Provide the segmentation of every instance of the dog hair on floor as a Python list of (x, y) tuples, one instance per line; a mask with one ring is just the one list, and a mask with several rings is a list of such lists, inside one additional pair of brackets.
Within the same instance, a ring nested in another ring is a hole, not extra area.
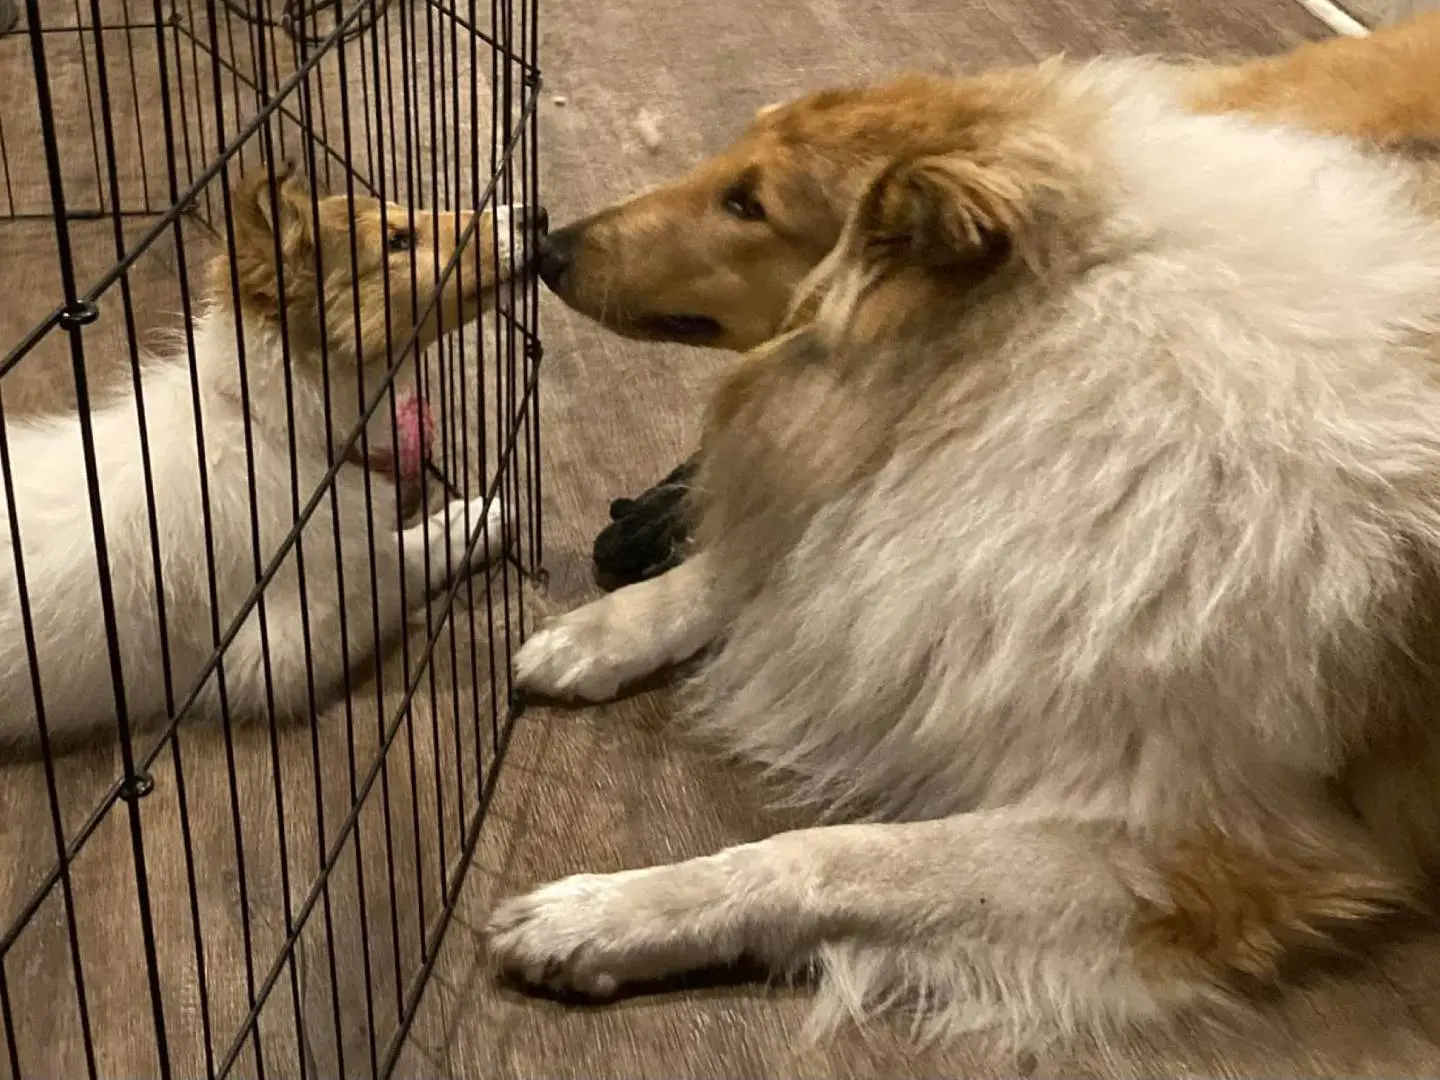
[(712, 401), (697, 480), (698, 554), (675, 569), (557, 618), (529, 639), (516, 657), (518, 683), (530, 694), (603, 701), (632, 681), (708, 648), (689, 695), (696, 725), (720, 750), (763, 764), (833, 823), (670, 865), (567, 878), (501, 904), (486, 931), (493, 962), (527, 984), (603, 996), (629, 985), (749, 957), (776, 973), (818, 969), (820, 1026), (908, 1001), (933, 1035), (988, 1030), (1019, 1044), (1242, 997), (1250, 983), (1281, 978), (1286, 960), (1412, 901), (1440, 851), (1440, 634), (1440, 226), (1419, 208), (1422, 163), (1352, 140), (1186, 108), (1179, 73), (1151, 62), (1111, 61), (900, 84), (801, 100), (765, 119), (780, 129), (807, 110), (865, 133), (903, 129), (907, 150), (880, 163), (853, 161), (855, 195), (837, 246), (798, 290), (796, 327), (737, 362)]
[[(505, 207), (473, 224), (471, 213), (420, 212), (362, 197), (313, 197), (293, 171), (243, 182), (231, 194), (234, 254), (214, 260), (208, 306), (193, 320), (193, 352), (179, 339), (170, 354), (143, 367), (142, 386), (89, 415), (107, 563), (97, 557), (80, 416), (9, 420), (5, 428), (11, 483), (5, 494), (18, 526), (18, 550), (7, 527), (0, 536), (0, 740), (34, 745), (39, 695), (49, 736), (58, 742), (90, 738), (118, 722), (100, 580), (108, 577), (129, 722), (160, 718), (179, 706), (254, 586), (361, 418), (362, 393), (373, 394), (413, 334), (417, 350), (476, 317), (525, 258), (524, 249), (496, 251), (491, 234), (527, 236), (544, 215)], [(500, 507), (478, 499), (452, 501), (418, 525), (401, 529), (394, 484), (378, 476), (371, 484), (362, 461), (342, 466), (302, 534), (303, 583), (293, 548), (265, 590), (263, 607), (251, 610), (225, 654), (223, 693), (230, 712), (305, 715), (341, 687), (345, 672), (373, 657), (454, 573), (470, 573), (496, 553)], [(425, 421), (422, 402), (400, 404), (401, 442)], [(470, 229), (470, 251), (443, 284), (439, 276)], [(219, 708), (221, 685), (212, 673), (199, 700), (205, 710)], [(416, 458), (415, 431), (381, 458)], [(389, 438), (390, 410), (380, 408), (372, 446)], [(366, 486), (372, 489), (376, 519), (367, 516)], [(372, 595), (370, 544), (374, 544), (376, 579)], [(344, 618), (350, 654), (340, 651)]]

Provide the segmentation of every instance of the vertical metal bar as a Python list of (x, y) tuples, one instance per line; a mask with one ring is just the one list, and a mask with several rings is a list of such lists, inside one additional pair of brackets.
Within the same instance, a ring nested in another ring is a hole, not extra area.
[(7, 215), (13, 215), (18, 213), (16, 205), (4, 132), (3, 115), (0, 115), (0, 174), (3, 174), (4, 185), (6, 194)]
[[(169, 661), (168, 623), (153, 480), (152, 460), (148, 449), (148, 424), (142, 390), (139, 352), (130, 311), (127, 279), (122, 279), (132, 362), (132, 375), (142, 447), (142, 467), (145, 479), (147, 523), (152, 537), (152, 569), (155, 576), (161, 654), (165, 657), (163, 676), (167, 716), (173, 716), (175, 708), (173, 674)], [(194, 847), (179, 736), (177, 732), (171, 736), (172, 761), (174, 766), (195, 959), (198, 995), (207, 1075), (214, 1075), (214, 1042), (196, 872)], [(157, 56), (162, 86), (167, 82), (164, 30), (156, 0), (155, 21)], [(172, 176), (174, 172), (174, 147), (166, 104), (166, 163)], [(181, 259), (182, 293), (188, 310), (188, 292), (184, 283), (185, 272), (182, 246), (176, 253)], [(192, 340), (187, 309), (187, 341)], [(117, 252), (122, 244), (117, 237)], [(149, 206), (148, 186), (145, 199)]]
[[(327, 102), (328, 96), (324, 91), (323, 68), (316, 72), (320, 80), (321, 91), (319, 95), (320, 141), (328, 150), (330, 146), (330, 139)], [(293, 36), (299, 48), (300, 63), (307, 57), (310, 43), (310, 34), (303, 33)], [(316, 3), (311, 10), (311, 32), (318, 40), (320, 36), (320, 4)], [(324, 156), (326, 189), (333, 186), (331, 154), (327, 152)], [(306, 125), (313, 141), (314, 136), (313, 113), (304, 113)], [(334, 50), (337, 56), (344, 57), (346, 41), (342, 39)], [(353, 170), (353, 163), (346, 157), (345, 164), (346, 170)], [(339, 121), (348, 126), (349, 119), (343, 112)], [(312, 164), (310, 174), (313, 178), (315, 174)], [(310, 100), (307, 92), (304, 100)]]
[[(375, 1007), (361, 825), (357, 815), (353, 836), (356, 863), (357, 898), (361, 927), (361, 943), (371, 1075), (376, 1076)], [(337, 569), (337, 591), (342, 600), (340, 615), (340, 645), (343, 656), (350, 657), (348, 615), (343, 600), (346, 594), (343, 551), (338, 498), (332, 498), (332, 529)], [(347, 739), (347, 758), (350, 802), (353, 807), (358, 799), (355, 724), (348, 664), (343, 676)], [(341, 114), (346, 119), (341, 135), (345, 160), (353, 162), (353, 143), (349, 120), (349, 94), (346, 50), (342, 48), (338, 53)], [(333, 448), (334, 434), (331, 425), (332, 409), (329, 373), (325, 368), (324, 402), (327, 444)], [(351, 167), (346, 172), (347, 218), (353, 222), (355, 215), (355, 173)], [(358, 264), (358, 239), (352, 227), (349, 231), (349, 257), (352, 276)], [(360, 341), (360, 316), (358, 292), (352, 290), (352, 311), (358, 348)], [(334, 1016), (337, 1046), (341, 1045), (340, 1020), (337, 1002)], [(325, 851), (324, 831), (321, 827), (319, 849), (322, 865)], [(370, 0), (372, 40), (374, 34), (375, 0)], [(368, 440), (362, 432), (361, 441), (362, 453), (368, 457)], [(318, 745), (317, 741), (314, 745), (318, 782)], [(335, 0), (337, 20), (340, 16), (340, 0)], [(370, 526), (371, 550), (373, 558), (373, 526)], [(368, 510), (369, 482), (367, 475), (366, 488)], [(335, 978), (332, 952), (332, 983)], [(386, 804), (388, 845), (388, 799)], [(366, 76), (362, 68), (362, 86)], [(328, 360), (328, 351), (321, 357)]]
[[(258, 620), (276, 810), (283, 917), (287, 940), (294, 928), (282, 770), (281, 770), (266, 597), (262, 591), (255, 604)], [(272, 238), (277, 287), (282, 366), (286, 396), (292, 491), (298, 488), (295, 436), (289, 314), (285, 259), (281, 241), (279, 192), (274, 172), (277, 162), (271, 125), (267, 120), (260, 130), (265, 159), (271, 170), (269, 193), (272, 222), (276, 223)], [(251, 510), (251, 543), (254, 571), (258, 579), (267, 560), (262, 554), (250, 391), (246, 365), (239, 365), (239, 385), (244, 424), (247, 481)], [(304, 1018), (294, 949), (288, 953), (289, 979), (297, 1033), (296, 1048), (301, 1080), (308, 1076), (305, 1048)], [(308, 658), (308, 618), (305, 613), (303, 533), (296, 537), (294, 546)], [(266, 35), (261, 34), (258, 83), (261, 101), (269, 100), (266, 58)], [(310, 701), (313, 721), (313, 694)]]
[[(443, 61), (437, 73), (433, 7), (425, 5), (426, 64), (430, 143), (431, 206), (438, 224), (445, 208), (441, 201), (440, 185), (442, 174), (448, 179), (448, 172), (439, 165), (441, 138), (437, 107), (437, 76), (443, 84), (444, 72)], [(447, 854), (444, 801), (444, 773), (440, 734), (441, 725), (434, 658), (432, 654), (427, 669), (430, 703), (430, 719), (438, 849), (437, 865), (440, 881), (439, 895), (442, 903), (446, 890), (446, 862)], [(443, 393), (443, 381), (438, 377), (431, 382), (442, 387), (438, 397), (440, 420), (440, 445), (442, 450), (449, 445), (446, 438), (450, 427), (448, 401)], [(450, 644), (451, 677), (455, 692), (452, 696), (451, 707), (458, 708), (458, 689), (455, 660), (454, 619), (443, 617)], [(448, 344), (445, 338), (447, 328), (443, 323), (443, 304), (436, 303), (435, 307), (439, 340), (436, 354), (442, 366)], [(446, 582), (452, 580), (455, 568), (450, 531), (447, 526), (443, 543)], [(437, 284), (440, 272), (449, 259), (440, 256), (438, 228), (433, 231), (433, 254)], [(420, 349), (416, 348), (416, 366), (424, 370)], [(441, 288), (452, 287), (448, 280)], [(421, 480), (423, 486), (425, 475), (422, 469)], [(422, 941), (426, 931), (422, 925)]]
[[(470, 516), (471, 495), (472, 491), (467, 390), (464, 375), (466, 368), (466, 332), (462, 327), (456, 335), (456, 346), (452, 355), (457, 358), (458, 366), (447, 366), (449, 394), (458, 399), (459, 406), (457, 455), (461, 466), (461, 490), (466, 497), (464, 507), (466, 536), (472, 536), (475, 525)], [(473, 69), (468, 79), (462, 79), (459, 46), (459, 29), (454, 0), (450, 0), (450, 77), (452, 116), (449, 130), (454, 132), (454, 191), (449, 196), (453, 202), (457, 232), (462, 220), (463, 190), (460, 136), (462, 120), (460, 87), (463, 81), (474, 84)], [(479, 691), (473, 574), (467, 572), (464, 579), (468, 625), (467, 647), (470, 679), (471, 727), (476, 738), (475, 751), (478, 760)], [(454, 634), (452, 621), (452, 679), (455, 683), (454, 728), (457, 794), (457, 835), (462, 843), (466, 830), (466, 808), (461, 723), (461, 693), (458, 687), (459, 673), (454, 654)], [(469, 257), (467, 252), (456, 264), (456, 289), (464, 296), (464, 273)], [(471, 243), (478, 247), (482, 240), (477, 221)], [(472, 177), (472, 186), (479, 183), (479, 177)], [(447, 171), (447, 194), (449, 187), (449, 176)]]
[[(469, 87), (470, 137), (469, 170), (472, 177), (471, 204), (477, 215), (486, 207), (482, 196), (486, 187), (481, 178), (479, 89), (480, 83), (479, 36), (477, 18), (478, 0), (468, 0), (470, 75), (466, 81)], [(489, 483), (484, 378), (486, 353), (484, 328), (477, 326), (475, 337), (475, 361), (477, 467), (480, 491), (487, 491)], [(484, 593), (486, 601), (486, 644), (489, 666), (488, 686), (492, 717), (498, 705), (494, 673), (493, 607), (489, 582), (492, 575), (486, 572)], [(485, 770), (483, 744), (479, 718), (480, 704), (477, 684), (474, 721), (476, 753), (477, 785), (483, 784)], [(482, 518), (480, 543), (488, 545), (488, 528)], [(464, 399), (470, 397), (468, 386), (461, 392)], [(478, 228), (474, 242), (483, 243)], [(474, 607), (472, 577), (470, 604)], [(483, 272), (477, 261), (476, 273)]]
[[(94, 98), (90, 82), (89, 59), (85, 49), (83, 32), (84, 22), (80, 0), (73, 0), (73, 9), (76, 25), (76, 39), (80, 49), (81, 71), (87, 110), (98, 208), (104, 210), (104, 174), (101, 163), (94, 111)], [(112, 157), (109, 162), (109, 169), (113, 173), (118, 166)], [(97, 23), (93, 29), (97, 36), (101, 32)]]
[[(361, 111), (367, 167), (365, 184), (372, 193), (379, 189), (376, 167), (376, 149), (371, 130), (370, 87), (372, 82), (365, 48), (359, 50), (360, 69)], [(378, 22), (379, 14), (375, 9), (375, 0), (370, 0), (371, 11), (367, 30), (373, 38), (378, 34)], [(352, 136), (348, 111), (342, 107), (345, 145), (351, 145)], [(344, 72), (345, 60), (345, 50), (341, 49), (338, 54), (341, 71), (340, 81), (343, 94), (349, 95)], [(354, 159), (348, 151), (345, 156), (352, 176), (354, 172)], [(377, 84), (375, 91), (378, 100), (380, 89)], [(335, 0), (338, 14), (339, 0)], [(378, 70), (374, 75), (378, 81)]]
[[(252, 1010), (257, 1005), (252, 923), (232, 724), (223, 655), (218, 657), (215, 669), (228, 777), (232, 832), (236, 847), (236, 860), (247, 997)], [(213, 526), (205, 446), (203, 414), (193, 336), (187, 334), (187, 349), (191, 380), (193, 413), (196, 425), (198, 474), (200, 481), (213, 647), (219, 654), (221, 635)], [(225, 156), (225, 131), (220, 64), (210, 65), (216, 115), (216, 146), (224, 162), (221, 172), (221, 200), (224, 220), (225, 248), (231, 263), (232, 302), (236, 325), (238, 367), (243, 371), (246, 363), (242, 311), (235, 270), (235, 236), (230, 195), (230, 168)], [(258, 1023), (250, 1031), (257, 1080), (265, 1080), (265, 1063)], [(218, 30), (215, 20), (215, 0), (206, 0), (212, 57), (218, 55)], [(182, 299), (188, 326), (190, 317), (188, 281), (184, 274), (185, 261), (181, 258)], [(173, 123), (167, 103), (164, 111), (167, 149), (173, 146)], [(172, 202), (178, 196), (172, 151), (168, 176)], [(162, 63), (161, 75), (163, 99), (168, 102), (168, 72)], [(175, 224), (177, 246), (184, 243), (178, 218)], [(161, 0), (154, 0), (158, 18)]]
[[(464, 510), (466, 535), (471, 536), (475, 526), (470, 514), (472, 486), (466, 372), (466, 329), (462, 327), (456, 335), (456, 342), (452, 357), (456, 362), (446, 367), (448, 396), (458, 399), (459, 410), (456, 454), (460, 463), (460, 489), (465, 496)], [(457, 231), (466, 200), (463, 194), (461, 131), (463, 125), (460, 88), (463, 82), (474, 83), (473, 69), (462, 79), (459, 45), (459, 25), (454, 0), (450, 0), (449, 13), (450, 20), (451, 116), (449, 129), (454, 132), (454, 187), (451, 195)], [(479, 678), (474, 600), (474, 575), (467, 572), (464, 579), (468, 625), (467, 645), (470, 681), (471, 728), (478, 762), (479, 748)], [(462, 696), (457, 689), (454, 711), (454, 732), (456, 752), (457, 808), (457, 835), (463, 843), (465, 832), (465, 811), (464, 758), (460, 716)], [(456, 288), (463, 296), (465, 272), (471, 257), (467, 251), (456, 265)], [(470, 242), (478, 247), (483, 242), (478, 220)], [(452, 677), (458, 682), (459, 674), (452, 650)], [(479, 177), (472, 177), (472, 190), (479, 182)], [(447, 193), (451, 181), (447, 173)]]
[[(283, 80), (280, 71), (280, 50), (276, 43), (276, 32), (279, 24), (267, 17), (257, 27), (257, 39), (259, 46), (256, 68), (257, 98), (263, 108), (268, 97), (267, 90), (269, 85), (278, 84)], [(284, 110), (278, 110), (274, 115), (274, 122), (278, 128), (278, 136), (281, 147), (286, 146), (286, 119)], [(303, 32), (303, 21), (298, 28), (298, 32)], [(284, 6), (289, 15), (289, 3)], [(268, 38), (268, 50), (265, 44)]]
[[(543, 351), (540, 329), (540, 289), (532, 279), (529, 289), (531, 338), (527, 344), (531, 361), (531, 378), (536, 385), (530, 395), (533, 475), (532, 501), (533, 513), (530, 571), (538, 576), (543, 570), (543, 474), (540, 429), (541, 422), (540, 395), (538, 388)], [(529, 67), (528, 84), (531, 94), (538, 96), (542, 85), (539, 61), (539, 0), (529, 0), (529, 47), (526, 58)], [(530, 109), (529, 123), (530, 167), (528, 200), (535, 205), (541, 205), (539, 174), (539, 108)], [(520, 631), (523, 642), (525, 628), (522, 620)]]
[[(236, 49), (233, 10), (231, 4), (225, 3), (226, 40), (229, 50), (229, 57), (232, 68), (230, 85), (234, 122), (237, 129), (241, 126), (244, 113), (241, 98), (241, 87), (242, 83), (240, 58)], [(210, 39), (212, 44), (218, 44), (218, 38), (214, 28), (215, 10), (212, 2), (207, 7), (211, 30)], [(242, 176), (246, 168), (245, 151), (246, 147), (242, 144), (237, 155)], [(249, 50), (250, 61), (253, 66), (254, 44), (247, 23), (246, 43)], [(217, 115), (223, 118), (224, 108), (224, 97), (217, 97), (215, 107)], [(211, 59), (212, 64), (219, 64), (219, 53), (213, 53)]]
[[(326, 863), (326, 835), (322, 772), (312, 642), (306, 583), (302, 561), (299, 568), (300, 605), (307, 683), (307, 703), (309, 707), (318, 863), (323, 868)], [(339, 1077), (346, 1074), (332, 899), (327, 875), (323, 883), (322, 908), (331, 991), (331, 1008)], [(348, 658), (350, 654), (344, 596), (343, 552), (340, 545), (338, 492), (331, 481), (331, 503), (337, 580), (341, 602), (341, 656)], [(321, 333), (319, 340), (326, 432), (326, 468), (333, 465), (333, 432), (331, 424), (330, 342), (329, 333)], [(292, 513), (298, 520), (300, 513), (299, 479), (293, 470), (294, 458), (293, 438), (295, 427), (290, 375), (287, 369), (287, 412), (291, 436), (292, 482)], [(301, 112), (305, 127), (313, 133), (309, 76), (301, 82)], [(350, 674), (348, 661), (341, 670), (348, 729), (353, 733), (353, 709), (350, 697)], [(314, 183), (309, 186), (313, 233), (318, 237), (321, 223), (318, 192)], [(368, 997), (368, 931), (363, 890), (359, 899)], [(306, 138), (307, 174), (313, 178), (316, 171), (315, 139)], [(316, 281), (325, 281), (323, 245), (316, 243), (314, 251)], [(317, 313), (321, 326), (329, 326), (324, 288), (317, 290)], [(309, 40), (302, 34), (297, 41), (302, 64), (308, 60)], [(344, 45), (338, 50), (344, 79)], [(361, 866), (358, 839), (359, 824), (357, 820), (357, 867)], [(318, 34), (318, 8), (314, 19)], [(301, 554), (297, 537), (297, 558)]]
[[(382, 749), (381, 784), (391, 922), (391, 943), (397, 1010), (403, 1009), (404, 989), (401, 957), (397, 886), (395, 872), (391, 794), (388, 753)], [(383, 166), (384, 118), (380, 114), (380, 96), (376, 94), (376, 118), (377, 156), (382, 162), (378, 195), (382, 235), (388, 235), (389, 225), (386, 176)], [(368, 468), (364, 477), (369, 548), (369, 566), (372, 601), (377, 592), (377, 555), (374, 538), (375, 518), (371, 477)], [(378, 606), (372, 603), (372, 618), (375, 637), (377, 730), (384, 746), (384, 680), (379, 654)], [(382, 263), (382, 283), (385, 302), (385, 332), (387, 355), (393, 341), (390, 268), (387, 260)], [(396, 177), (394, 126), (394, 98), (387, 47), (386, 73), (391, 155), (391, 176)], [(378, 77), (380, 67), (379, 34), (371, 34), (372, 68)], [(355, 293), (355, 321), (358, 351), (361, 345), (359, 299)], [(389, 7), (387, 3), (381, 10), (384, 37), (389, 40)], [(362, 454), (369, 460), (368, 433), (362, 428), (361, 439)], [(366, 400), (362, 367), (358, 393), (361, 401)], [(375, 1032), (371, 1026), (372, 1061), (376, 1055)], [(401, 595), (402, 609), (407, 607), (402, 574)], [(392, 432), (395, 425), (392, 401)], [(371, 0), (372, 14), (377, 0)]]
[[(385, 70), (386, 117), (389, 122), (388, 136), (390, 149), (390, 184), (382, 186), (382, 190), (390, 190), (392, 199), (401, 199), (399, 171), (396, 151), (399, 144), (395, 124), (395, 95), (392, 60), (394, 52), (388, 46), (391, 39), (390, 6), (387, 2), (381, 9), (382, 33), (387, 44)], [(374, 50), (373, 57), (377, 80), (379, 77), (379, 52)], [(382, 123), (379, 113), (379, 95), (377, 89), (377, 124)], [(377, 138), (383, 141), (386, 135), (377, 131)], [(403, 196), (407, 201), (412, 197), (408, 192)], [(371, 39), (374, 45), (380, 35)], [(384, 153), (377, 147), (377, 156)]]
[[(498, 75), (501, 58), (499, 42), (499, 9), (497, 0), (490, 0), (490, 44), (491, 48), (490, 95), (491, 142), (490, 147), (491, 206), (498, 204), (500, 190), (497, 180), (498, 154), (501, 144), (499, 122), (499, 86)], [(487, 645), (489, 665), (491, 706), (490, 723), (492, 748), (500, 746), (499, 720), (501, 709), (497, 660), (494, 574), (486, 574)], [(488, 491), (490, 482), (487, 458), (489, 442), (485, 426), (488, 422), (486, 381), (483, 365), (477, 368), (477, 409), (481, 414), (481, 472)], [(492, 216), (492, 266), (498, 273), (500, 236), (498, 221)], [(498, 316), (495, 322), (494, 350), (491, 358), (498, 372), (500, 366), (501, 342)], [(502, 426), (496, 435), (497, 474), (504, 459)], [(482, 524), (483, 540), (489, 551), (491, 542), (488, 511)], [(471, 24), (476, 26), (475, 13), (472, 5)], [(499, 421), (498, 394), (495, 418)]]
[[(502, 190), (507, 200), (511, 197), (513, 179), (509, 146), (514, 113), (510, 7), (506, 0), (492, 0), (492, 12), (496, 43), (501, 52), (497, 59), (498, 88), (496, 116), (504, 115), (503, 134), (492, 152), (500, 155), (494, 166), (501, 180), (496, 185), (497, 197)], [(497, 437), (502, 471), (509, 468), (505, 452), (513, 435), (512, 429), (513, 406), (507, 386), (513, 375), (514, 336), (511, 320), (503, 316), (495, 320), (496, 341), (495, 404), (498, 427)], [(504, 648), (507, 704), (511, 694), (510, 677), (512, 653), (510, 629), (512, 622), (508, 557), (510, 546), (510, 517), (513, 510), (512, 471), (505, 471), (497, 488), (503, 493), (500, 518), (502, 558), (500, 580), (501, 599), (505, 624)], [(513, 244), (513, 226), (504, 239)], [(496, 260), (502, 240), (497, 231)], [(508, 289), (513, 312), (513, 285)], [(498, 742), (498, 716), (495, 721), (496, 737)]]
[[(189, 108), (180, 43), (180, 33), (178, 27), (172, 35), (176, 78), (176, 85), (181, 121), (180, 126), (185, 157), (187, 184), (193, 183), (196, 172), (189, 120)], [(198, 129), (195, 141), (203, 150), (206, 140), (204, 120), (205, 112), (200, 102), (202, 85), (199, 69), (199, 43), (196, 37), (193, 0), (187, 0), (192, 79), (194, 84), (196, 120)], [(216, 225), (211, 191), (207, 185), (205, 192), (205, 219), (213, 229)], [(160, 46), (163, 62), (163, 37)], [(218, 64), (218, 58), (212, 58), (212, 63)]]
[[(3, 401), (3, 387), (0, 387), (0, 474), (7, 496), (7, 513), (24, 637), (36, 712), (36, 721), (44, 767), (52, 833), (55, 844), (71, 959), (87, 1074), (93, 1080), (97, 1074), (93, 1037), (75, 910), (74, 894), (48, 726), (25, 569), (18, 511), (13, 494), (13, 475)], [(13, 1020), (8, 999), (4, 1003), (7, 1035), (14, 1055)], [(57, 219), (57, 228), (63, 228), (63, 219)], [(17, 1067), (12, 1076), (21, 1077)], [(38, 30), (31, 31), (38, 38)]]
[(18, 1080), (23, 1076), (18, 1054), (18, 1045), (15, 1027), (13, 1006), (10, 993), (7, 967), (4, 956), (0, 956), (0, 1016), (3, 1016), (3, 1026), (6, 1042), (6, 1059), (9, 1065), (11, 1079)]
[[(93, 305), (81, 305), (77, 295), (73, 257), (66, 214), (67, 208), (51, 97), (38, 0), (27, 0), (32, 49), (49, 177), (66, 314), (61, 320), (69, 339), (83, 457), (85, 465), (99, 587), (124, 774), (127, 784), (139, 786), (142, 778), (136, 775), (102, 502), (91, 417), (82, 328), (98, 314)], [(136, 885), (156, 1043), (162, 1078), (169, 1080), (170, 1067), (140, 812), (137, 799), (128, 799), (127, 804)], [(113, 139), (101, 33), (97, 28), (97, 57), (107, 144), (113, 171)], [(18, 522), (15, 531), (18, 546)]]
[[(184, 854), (186, 880), (193, 934), (196, 968), (196, 977), (206, 1069), (206, 1075), (213, 1077), (215, 1069), (213, 1024), (211, 1016), (195, 861), (195, 853), (179, 736), (177, 731), (171, 738), (172, 763), (175, 769), (177, 797)], [(167, 713), (173, 715), (174, 705), (167, 688)]]
[[(150, 195), (149, 172), (145, 147), (144, 130), (140, 110), (140, 97), (135, 59), (135, 45), (130, 8), (130, 0), (122, 0), (122, 13), (125, 30), (126, 48), (125, 53), (128, 64), (134, 116), (134, 129), (141, 173), (143, 207), (147, 212), (153, 209)], [(120, 205), (118, 201), (112, 209), (118, 212)]]
[[(419, 104), (412, 83), (411, 57), (414, 51), (413, 10), (403, 5), (399, 13), (402, 96), (403, 105), (407, 192), (406, 212), (408, 225), (413, 235), (416, 203), (424, 197), (423, 187), (418, 181), (415, 169)], [(419, 938), (422, 959), (428, 954), (425, 940), (426, 912), (426, 894), (423, 870), (418, 779), (413, 708), (407, 707), (404, 715), (410, 779), (412, 840), (414, 846)], [(409, 248), (410, 274), (409, 286), (411, 310), (418, 309), (417, 245)], [(402, 667), (406, 686), (410, 684), (412, 671), (408, 640), (402, 639)], [(429, 582), (431, 575), (428, 529), (423, 536), (424, 578)], [(394, 392), (390, 396), (392, 434), (398, 447), (398, 423)], [(433, 635), (431, 607), (428, 601), (425, 606), (425, 622), (428, 642)], [(423, 375), (419, 348), (413, 346), (418, 386)], [(422, 490), (422, 515), (429, 516), (428, 494)], [(393, 345), (387, 335), (388, 350), (393, 356)], [(402, 541), (401, 563), (404, 558)]]

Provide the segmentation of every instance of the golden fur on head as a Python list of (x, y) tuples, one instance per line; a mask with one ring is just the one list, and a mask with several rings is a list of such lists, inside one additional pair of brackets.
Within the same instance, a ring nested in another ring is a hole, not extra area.
[[(782, 105), (765, 107), (735, 144), (674, 181), (556, 232), (551, 243), (567, 252), (567, 269), (546, 281), (568, 304), (623, 334), (741, 350), (753, 347), (777, 332), (797, 285), (834, 245), (855, 198), (881, 167), (928, 153), (958, 127), (982, 137), (987, 125), (1011, 116), (1033, 90), (1024, 71), (960, 82), (924, 76), (910, 76), (883, 86), (825, 91)], [(1196, 65), (1184, 79), (1189, 107), (1208, 113), (1244, 112), (1275, 117), (1316, 130), (1350, 134), (1384, 143), (1420, 136), (1440, 136), (1440, 11), (1362, 39), (1333, 40), (1236, 66)]]
[(437, 303), (430, 302), (474, 215), (468, 212), (422, 211), (365, 196), (313, 195), (294, 166), (286, 163), (236, 184), (230, 202), (234, 236), (233, 259), (223, 254), (212, 262), (211, 294), (222, 304), (240, 303), (246, 316), (279, 325), (283, 317), (285, 333), (298, 350), (316, 351), (323, 334), (327, 348), (370, 362), (389, 363), (424, 317), (414, 348), (421, 351), (442, 335), (477, 317), (493, 301), (495, 285), (511, 276), (510, 258), (496, 259), (491, 213), (486, 211), (470, 236), (471, 257), (456, 260)]

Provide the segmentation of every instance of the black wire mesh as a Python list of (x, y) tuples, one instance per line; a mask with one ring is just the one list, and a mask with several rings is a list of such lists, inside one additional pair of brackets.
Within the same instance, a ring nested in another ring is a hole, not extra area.
[[(0, 536), (0, 851), (9, 879), (0, 885), (0, 1074), (11, 1076), (385, 1076), (393, 1070), (457, 901), (514, 718), (508, 671), (525, 622), (525, 578), (539, 570), (538, 294), (521, 263), (537, 226), (537, 0), (24, 0), (19, 26), (0, 37), (0, 463), (7, 504)], [(495, 309), (466, 322), (485, 297)]]

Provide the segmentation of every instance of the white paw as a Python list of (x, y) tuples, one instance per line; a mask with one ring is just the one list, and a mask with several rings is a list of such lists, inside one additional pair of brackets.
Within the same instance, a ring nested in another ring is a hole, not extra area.
[(526, 985), (600, 998), (610, 997), (626, 984), (653, 980), (705, 964), (705, 958), (686, 946), (686, 935), (650, 903), (652, 886), (665, 872), (665, 867), (603, 875), (574, 875), (502, 903), (494, 912), (485, 929), (489, 959), (502, 973)]
[(402, 536), (407, 572), (425, 583), (423, 590), (432, 596), (460, 579), (477, 572), (502, 554), (501, 507), (498, 498), (486, 513), (482, 497), (469, 500), (454, 500), (434, 513), (423, 523), (406, 530)]
[[(484, 496), (468, 500), (454, 500), (431, 517), (441, 534), (448, 529), (450, 558), (472, 572), (482, 569), (502, 553), (502, 504), (497, 497), (486, 511)], [(467, 563), (461, 562), (468, 548), (470, 553)], [(471, 538), (475, 539), (474, 547), (470, 548)]]
[(629, 680), (631, 667), (615, 656), (602, 619), (587, 617), (588, 609), (583, 608), (559, 618), (542, 627), (525, 642), (515, 656), (515, 682), (522, 690), (553, 699), (576, 699), (594, 703), (613, 699), (623, 683)]

